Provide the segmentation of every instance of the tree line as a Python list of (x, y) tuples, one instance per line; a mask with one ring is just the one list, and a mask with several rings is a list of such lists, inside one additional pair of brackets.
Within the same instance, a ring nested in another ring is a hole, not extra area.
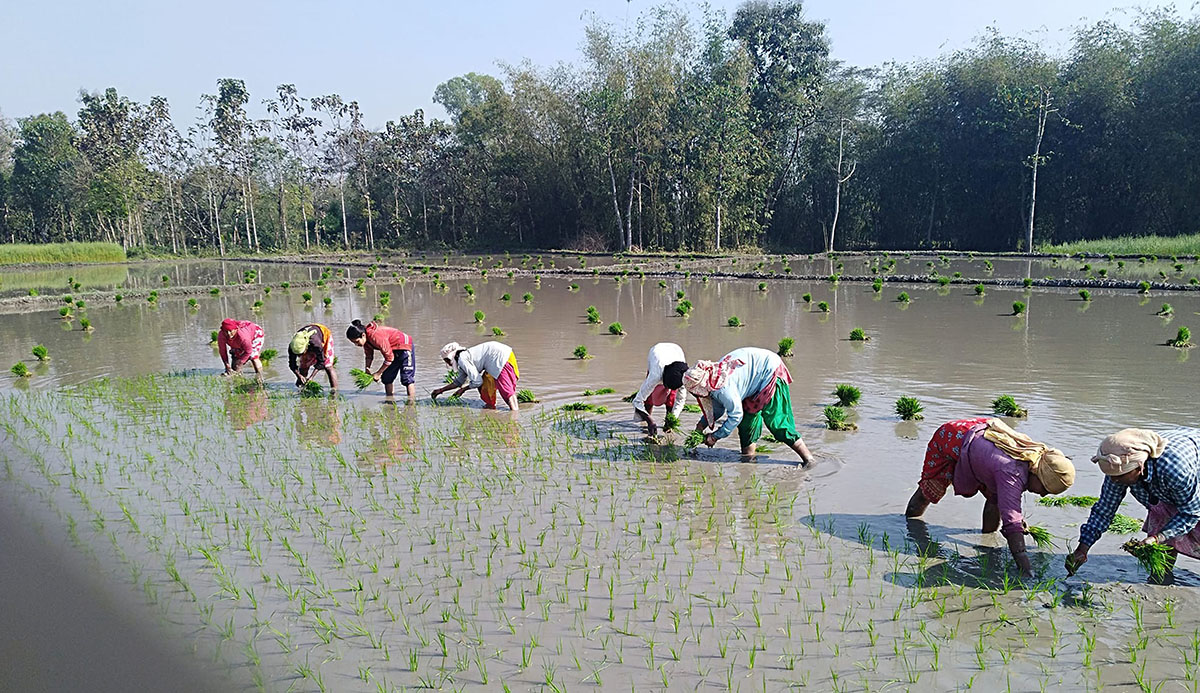
[(751, 0), (728, 17), (719, 13), (692, 14), (671, 5), (652, 9), (623, 29), (596, 22), (586, 28), (579, 62), (554, 66), (505, 65), (494, 75), (468, 73), (439, 84), (433, 96), (449, 119), (427, 119), (421, 109), (368, 128), (357, 102), (336, 94), (304, 96), (294, 84), (281, 85), (255, 108), (243, 80), (226, 77), (202, 97), (195, 121), (182, 127), (163, 97), (139, 104), (111, 89), (80, 93), (78, 114), (48, 113), (0, 122), (0, 238), (11, 241), (112, 240), (129, 247), (181, 253), (401, 247), (648, 249), (701, 251), (752, 247), (801, 251), (853, 248), (1027, 249), (1044, 243), (1133, 234), (1195, 233), (1200, 197), (1200, 22), (1168, 10), (1145, 11), (1129, 28), (1102, 22), (1078, 28), (1064, 56), (1050, 55), (1035, 42), (987, 31), (971, 47), (931, 61), (863, 69), (831, 57), (825, 26), (806, 17), (798, 0)]

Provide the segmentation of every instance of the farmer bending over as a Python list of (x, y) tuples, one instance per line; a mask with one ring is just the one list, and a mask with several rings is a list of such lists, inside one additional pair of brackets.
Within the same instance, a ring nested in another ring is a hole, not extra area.
[(412, 400), (416, 398), (415, 381), (415, 354), (413, 342), (410, 336), (398, 329), (384, 326), (371, 322), (365, 325), (358, 319), (352, 321), (346, 332), (347, 339), (364, 350), (365, 358), (364, 370), (370, 372), (376, 349), (383, 355), (383, 362), (377, 371), (371, 373), (373, 379), (384, 384), (386, 396), (390, 397), (394, 396), (394, 382), (398, 374), (406, 389), (408, 398)]
[(683, 385), (699, 402), (703, 415), (695, 429), (703, 432), (724, 415), (724, 422), (705, 437), (704, 443), (710, 448), (737, 428), (743, 455), (753, 455), (764, 424), (777, 440), (787, 445), (797, 453), (806, 467), (814, 463), (813, 456), (796, 431), (788, 385), (791, 381), (790, 373), (777, 354), (761, 348), (745, 347), (730, 352), (718, 362), (699, 361), (683, 375)]
[(662, 405), (677, 418), (682, 413), (686, 398), (686, 393), (683, 389), (683, 374), (688, 368), (682, 348), (673, 343), (658, 343), (649, 350), (646, 378), (634, 398), (632, 403), (636, 417), (647, 424), (648, 436), (655, 436), (658, 432), (652, 417), (653, 407)]
[(457, 374), (452, 382), (431, 392), (433, 399), (444, 392), (457, 388), (453, 396), (461, 396), (468, 387), (477, 388), (487, 408), (496, 409), (497, 392), (513, 411), (519, 410), (516, 394), (519, 371), (513, 350), (507, 345), (497, 341), (488, 341), (467, 349), (455, 342), (448, 343), (441, 349), (441, 355), (448, 367), (457, 369)]
[(1028, 531), (1022, 515), (1022, 493), (1027, 490), (1042, 496), (1062, 493), (1073, 484), (1075, 467), (1063, 453), (1013, 430), (997, 418), (978, 418), (951, 421), (940, 426), (928, 443), (918, 488), (907, 503), (906, 518), (920, 518), (931, 503), (938, 503), (952, 484), (956, 495), (970, 497), (981, 491), (985, 499), (982, 518), (982, 533), (991, 533), (1001, 529), (1022, 577), (1032, 577), (1031, 563), (1026, 551), (1024, 536)]
[(1143, 429), (1125, 429), (1104, 439), (1093, 459), (1106, 476), (1097, 502), (1092, 508), (1088, 521), (1081, 527), (1079, 547), (1067, 557), (1066, 568), (1071, 575), (1087, 560), (1090, 549), (1110, 525), (1127, 491), (1149, 511), (1142, 530), (1148, 535), (1134, 544), (1166, 544), (1170, 547), (1169, 564), (1172, 569), (1179, 552), (1200, 559), (1200, 430), (1181, 427), (1159, 433)]
[(252, 364), (258, 379), (262, 380), (262, 364), (260, 358), (265, 340), (264, 328), (253, 322), (228, 318), (222, 321), (218, 336), (218, 345), (219, 353), (226, 376), (239, 372), (241, 367), (248, 361)]
[(303, 387), (310, 378), (309, 376), (313, 369), (325, 371), (331, 391), (337, 390), (337, 378), (334, 368), (334, 357), (333, 342), (329, 328), (321, 324), (310, 324), (302, 327), (296, 332), (289, 345), (289, 368), (297, 377), (295, 384), (297, 388)]

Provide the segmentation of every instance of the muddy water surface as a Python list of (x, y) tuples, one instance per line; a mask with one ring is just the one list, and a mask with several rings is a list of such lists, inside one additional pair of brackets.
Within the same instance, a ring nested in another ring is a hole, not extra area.
[[(24, 489), (29, 513), (49, 513), (63, 529), (47, 532), (71, 550), (93, 555), (115, 584), (150, 580), (168, 615), (199, 627), (199, 642), (222, 651), (238, 683), (259, 676), (269, 688), (319, 688), (314, 671), (341, 688), (420, 685), (532, 688), (551, 680), (556, 686), (778, 689), (785, 686), (957, 688), (973, 680), (986, 688), (1133, 684), (1136, 678), (1187, 685), (1196, 663), (1175, 649), (1197, 629), (1194, 562), (1182, 558), (1176, 587), (1154, 587), (1108, 535), (1080, 576), (1067, 581), (1060, 559), (1087, 510), (1043, 508), (1026, 497), (1027, 517), (1059, 537), (1056, 550), (1035, 553), (1043, 590), (1008, 590), (1002, 540), (977, 534), (980, 499), (949, 498), (912, 526), (899, 517), (918, 476), (925, 441), (942, 420), (987, 414), (993, 396), (1012, 393), (1032, 414), (1017, 427), (1074, 455), (1080, 470), (1075, 493), (1098, 494), (1101, 477), (1087, 460), (1099, 437), (1121, 426), (1197, 425), (1195, 360), (1162, 344), (1181, 325), (1199, 327), (1200, 296), (1096, 291), (1088, 304), (1071, 292), (946, 289), (776, 280), (759, 292), (756, 281), (584, 278), (471, 279), (473, 300), (456, 280), (443, 294), (415, 273), (408, 282), (313, 292), (314, 306), (304, 305), (297, 290), (201, 299), (195, 311), (182, 300), (87, 308), (92, 334), (45, 311), (0, 316), (0, 363), (33, 362), (29, 348), (44, 343), (53, 357), (26, 380), (1, 375), (10, 422), (0, 441), (14, 476), (5, 495)], [(672, 462), (678, 450), (647, 448), (620, 397), (638, 387), (649, 346), (664, 339), (681, 343), (690, 359), (714, 359), (743, 344), (772, 348), (784, 335), (795, 338), (792, 396), (799, 428), (823, 464), (806, 473), (780, 445), (746, 464), (730, 442)], [(381, 290), (392, 295), (384, 320), (415, 336), (420, 403), (392, 408), (374, 391), (343, 393), (342, 400), (295, 400), (283, 357), (269, 367), (267, 391), (240, 393), (204, 375), (218, 368), (208, 335), (227, 314), (256, 319), (282, 354), (295, 326), (319, 320), (334, 329), (343, 380), (362, 358), (340, 335), (349, 319), (374, 316)], [(433, 407), (426, 398), (445, 373), (435, 354), (442, 342), (487, 340), (499, 326), (520, 360), (522, 380), (542, 401), (515, 416), (467, 407)], [(854, 432), (827, 432), (820, 411), (843, 381), (863, 389)], [(924, 402), (925, 421), (899, 422), (891, 408), (901, 394)], [(575, 417), (554, 412), (572, 401), (593, 401), (611, 412)], [(103, 380), (199, 369), (197, 377), (125, 382)], [(243, 650), (264, 632), (260, 665), (242, 668)], [(287, 643), (254, 626), (269, 613), (289, 614), (276, 622)], [(272, 277), (312, 275), (313, 267), (262, 267)], [(68, 427), (96, 432), (56, 453)], [(677, 290), (695, 305), (689, 318), (674, 317)], [(197, 267), (191, 272), (229, 278), (229, 269)], [(846, 339), (855, 326), (872, 337), (865, 345)], [(596, 306), (604, 325), (587, 324), (587, 306)], [(603, 386), (617, 393), (584, 398), (581, 392)], [(605, 327), (619, 320), (628, 336), (610, 336)], [(303, 585), (320, 611), (299, 605)], [(1164, 301), (1173, 303), (1174, 318), (1154, 315)], [(1027, 316), (1011, 316), (1014, 300), (1028, 304)], [(169, 570), (204, 589), (181, 587)], [(570, 358), (584, 344), (594, 359)], [(1122, 512), (1145, 517), (1131, 500)], [(735, 314), (746, 327), (726, 327)]]

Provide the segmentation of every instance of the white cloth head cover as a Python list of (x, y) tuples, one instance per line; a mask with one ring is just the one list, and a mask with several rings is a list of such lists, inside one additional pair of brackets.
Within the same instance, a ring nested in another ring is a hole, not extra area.
[(1149, 459), (1161, 457), (1167, 446), (1167, 441), (1157, 433), (1144, 429), (1128, 428), (1108, 436), (1101, 441), (1097, 454), (1091, 460), (1098, 464), (1102, 472), (1108, 476), (1120, 476), (1138, 468)]
[(451, 342), (442, 347), (440, 353), (442, 358), (450, 361), (453, 363), (455, 360), (455, 355), (460, 351), (464, 349), (458, 342)]

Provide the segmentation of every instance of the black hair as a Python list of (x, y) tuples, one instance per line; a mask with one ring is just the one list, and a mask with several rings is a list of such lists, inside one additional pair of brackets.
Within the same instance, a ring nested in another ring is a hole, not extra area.
[(347, 339), (353, 341), (359, 339), (365, 335), (366, 328), (360, 320), (355, 319), (347, 329), (346, 334)]
[(664, 366), (662, 380), (663, 384), (667, 389), (676, 390), (683, 386), (683, 377), (688, 368), (687, 362), (677, 361)]

